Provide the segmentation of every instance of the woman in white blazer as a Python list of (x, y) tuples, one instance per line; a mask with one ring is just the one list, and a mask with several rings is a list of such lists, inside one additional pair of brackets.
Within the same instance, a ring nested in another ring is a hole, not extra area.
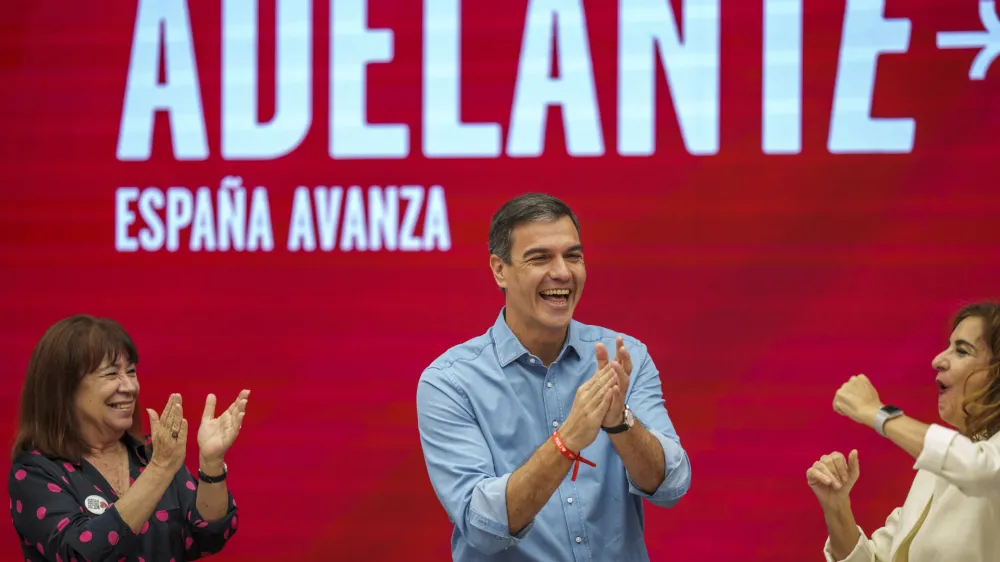
[(928, 425), (910, 417), (894, 406), (884, 404), (870, 381), (863, 375), (854, 376), (837, 391), (833, 404), (834, 410), (858, 423), (869, 426), (914, 457), (917, 472), (905, 502), (890, 513), (884, 525), (869, 536), (856, 524), (850, 505), (849, 494), (859, 475), (858, 451), (852, 450), (847, 457), (837, 451), (823, 456), (807, 470), (807, 480), (822, 507), (829, 534), (824, 550), (827, 562), (867, 562), (1000, 561), (1000, 304), (979, 303), (967, 306), (956, 315), (947, 348), (932, 360), (939, 392), (938, 407), (940, 418), (954, 430), (937, 424)]

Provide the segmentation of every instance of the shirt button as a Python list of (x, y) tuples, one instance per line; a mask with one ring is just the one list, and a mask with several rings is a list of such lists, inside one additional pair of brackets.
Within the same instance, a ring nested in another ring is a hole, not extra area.
[(553, 387), (553, 383), (551, 382), (547, 382), (547, 386), (548, 388), (552, 388)]
[(559, 423), (559, 422), (554, 420), (552, 423), (553, 428), (554, 427), (558, 427)]
[(571, 497), (567, 499), (567, 503), (572, 504), (573, 502), (573, 498)]
[(582, 538), (580, 537), (576, 537), (575, 541), (578, 543), (582, 543)]
[(536, 362), (537, 361), (533, 358), (529, 359), (529, 361), (531, 364), (535, 364)]

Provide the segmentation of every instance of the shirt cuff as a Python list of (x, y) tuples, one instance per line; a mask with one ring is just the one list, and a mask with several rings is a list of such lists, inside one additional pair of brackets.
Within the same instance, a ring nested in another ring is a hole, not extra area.
[(499, 539), (508, 541), (511, 547), (527, 536), (534, 524), (534, 519), (515, 535), (510, 535), (506, 503), (506, 487), (511, 474), (508, 473), (502, 476), (485, 480), (474, 488), (469, 508), (469, 523), (474, 527)]
[(859, 537), (857, 543), (851, 552), (846, 558), (838, 560), (831, 551), (831, 539), (828, 537), (824, 546), (824, 553), (826, 562), (867, 562), (872, 558), (868, 554), (866, 547), (867, 542), (867, 538), (863, 530), (858, 525)]
[(679, 443), (664, 436), (654, 429), (646, 428), (660, 443), (664, 456), (665, 476), (663, 482), (652, 494), (645, 492), (636, 486), (630, 475), (626, 472), (630, 494), (649, 499), (652, 503), (669, 507), (678, 501), (689, 489), (691, 473), (690, 463), (686, 453)]
[(192, 536), (189, 538), (185, 532), (185, 544), (186, 550), (194, 549), (202, 555), (220, 552), (228, 540), (235, 534), (237, 527), (237, 510), (232, 493), (228, 492), (227, 512), (220, 519), (209, 522), (203, 519), (195, 503), (191, 508), (188, 514), (188, 528)]
[(116, 506), (112, 504), (101, 516), (87, 520), (85, 525), (75, 528), (76, 538), (70, 543), (73, 549), (89, 560), (117, 559), (121, 553), (127, 553), (135, 549), (139, 540), (138, 536), (123, 519)]
[[(105, 513), (110, 516), (113, 521), (109, 527), (107, 535), (111, 542), (111, 534), (117, 531), (117, 536), (114, 540), (119, 548), (117, 550), (121, 552), (127, 552), (133, 549), (138, 541), (138, 536), (124, 520), (121, 515), (116, 506), (112, 505)], [(115, 542), (112, 542), (113, 547)]]
[(935, 474), (942, 474), (948, 451), (954, 438), (960, 434), (956, 431), (936, 424), (931, 424), (928, 428), (924, 439), (922, 451), (918, 456), (913, 468), (917, 470), (926, 470)]
[(232, 521), (236, 514), (235, 506), (230, 502), (226, 514), (221, 518), (217, 520), (209, 522), (204, 520), (201, 515), (196, 506), (193, 506), (191, 512), (191, 523), (194, 528), (202, 530), (205, 535), (224, 535), (224, 538), (228, 539), (229, 532), (232, 526)]

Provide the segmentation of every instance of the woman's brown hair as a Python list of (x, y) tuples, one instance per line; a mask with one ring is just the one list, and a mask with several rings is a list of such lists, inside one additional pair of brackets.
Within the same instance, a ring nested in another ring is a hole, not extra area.
[[(12, 460), (23, 452), (35, 449), (46, 455), (76, 462), (90, 449), (80, 434), (75, 414), (75, 395), (84, 376), (97, 370), (106, 358), (113, 364), (123, 357), (127, 362), (137, 365), (139, 360), (135, 344), (120, 324), (113, 320), (85, 315), (76, 315), (57, 322), (45, 332), (32, 353), (22, 390), (20, 420), (12, 452)], [(143, 440), (139, 400), (134, 404), (132, 425), (128, 432), (139, 440)]]
[(952, 325), (952, 331), (964, 320), (970, 318), (980, 318), (984, 327), (982, 336), (990, 356), (990, 361), (986, 368), (986, 384), (982, 389), (966, 397), (963, 402), (963, 411), (967, 416), (965, 424), (965, 435), (975, 440), (988, 439), (1000, 431), (1000, 304), (988, 302), (966, 305), (958, 312)]

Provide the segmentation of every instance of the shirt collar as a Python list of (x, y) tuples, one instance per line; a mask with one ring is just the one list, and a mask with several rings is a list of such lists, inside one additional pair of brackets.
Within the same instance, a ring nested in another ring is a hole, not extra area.
[[(149, 448), (151, 444), (151, 435), (145, 435), (145, 443), (126, 431), (120, 440), (126, 447), (128, 451), (136, 454), (144, 463), (148, 463), (150, 457), (149, 452)], [(74, 466), (82, 466), (83, 458), (74, 460), (68, 459)], [(47, 458), (55, 459), (56, 457), (50, 456), (46, 454)]]
[[(512, 332), (505, 319), (506, 306), (500, 312), (492, 330), (492, 336), (497, 352), (501, 367), (505, 367), (514, 361), (525, 355), (530, 355), (530, 353)], [(580, 328), (575, 320), (571, 320), (568, 331), (566, 340), (558, 357), (560, 358), (571, 350), (579, 357), (581, 346), (579, 339)]]
[(122, 443), (132, 452), (136, 454), (138, 458), (145, 462), (148, 462), (149, 454), (148, 456), (149, 447), (151, 443), (151, 435), (146, 435), (145, 437), (146, 441), (144, 442), (138, 439), (130, 433), (126, 432), (121, 439)]

